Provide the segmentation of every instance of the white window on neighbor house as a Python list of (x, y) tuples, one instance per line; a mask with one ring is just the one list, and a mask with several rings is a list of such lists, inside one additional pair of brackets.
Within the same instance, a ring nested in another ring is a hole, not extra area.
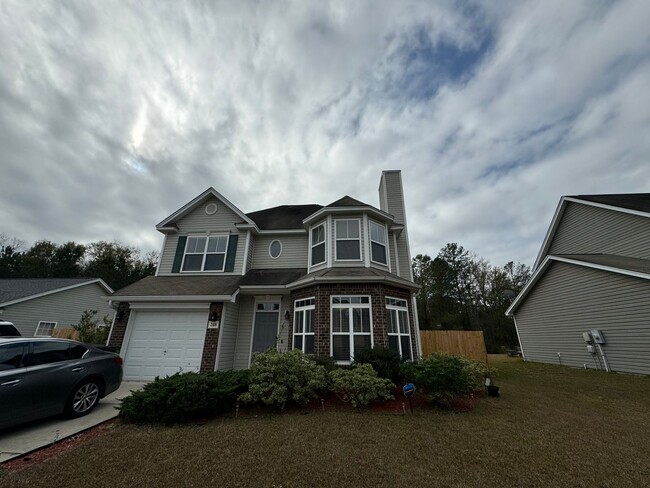
[(388, 338), (389, 348), (395, 351), (404, 359), (412, 360), (412, 350), (411, 345), (407, 303), (406, 300), (386, 297), (387, 320), (388, 332)]
[(372, 334), (371, 302), (369, 296), (331, 296), (331, 357), (340, 362), (349, 362), (353, 360), (356, 351), (366, 348), (372, 348), (373, 343)]
[(188, 236), (185, 249), (181, 271), (223, 271), (225, 266), (225, 261), (229, 235), (220, 235), (218, 236)]
[(325, 227), (325, 223), (312, 227), (310, 239), (311, 239), (311, 266), (315, 266), (324, 263), (326, 259)]
[(387, 265), (387, 235), (385, 226), (369, 220), (369, 224), (371, 247), (371, 261), (380, 264)]
[(55, 322), (43, 321), (39, 321), (37, 328), (34, 335), (36, 337), (51, 337), (54, 329), (56, 328), (57, 323)]
[(310, 354), (314, 354), (314, 324), (315, 299), (314, 297), (295, 301), (294, 306), (294, 321), (293, 344), (294, 349), (302, 350), (303, 353)]
[(335, 221), (336, 243), (336, 260), (341, 261), (357, 261), (361, 260), (360, 222), (359, 219), (341, 219)]

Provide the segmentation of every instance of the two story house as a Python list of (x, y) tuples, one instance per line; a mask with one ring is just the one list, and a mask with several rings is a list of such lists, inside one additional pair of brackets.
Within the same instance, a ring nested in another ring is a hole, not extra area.
[(630, 373), (650, 374), (650, 194), (566, 195), (560, 201), (536, 261), (531, 279), (514, 301), (506, 313), (514, 318), (525, 360)]
[(212, 187), (155, 226), (165, 236), (157, 273), (117, 291), (109, 297), (117, 311), (108, 344), (119, 347), (125, 362), (125, 380), (147, 380), (181, 371), (202, 371), (244, 369), (250, 366), (253, 354), (274, 347), (281, 351), (299, 349), (306, 353), (328, 356), (343, 364), (351, 362), (359, 349), (378, 346), (390, 347), (409, 361), (421, 354), (414, 290), (419, 287), (413, 281), (401, 171), (384, 171), (379, 181), (379, 208), (345, 196), (327, 205), (284, 205), (245, 214)]

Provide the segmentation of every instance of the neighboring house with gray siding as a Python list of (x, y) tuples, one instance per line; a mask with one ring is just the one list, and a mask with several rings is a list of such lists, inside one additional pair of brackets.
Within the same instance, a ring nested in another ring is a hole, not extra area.
[(607, 195), (584, 195), (563, 197), (560, 201), (534, 266), (532, 278), (513, 302), (507, 312), (514, 319), (525, 360), (650, 375), (650, 194), (611, 194)]
[(329, 204), (284, 205), (245, 213), (211, 187), (155, 226), (164, 235), (160, 261), (156, 274), (117, 291), (109, 299), (118, 312), (109, 339), (109, 345), (119, 346), (125, 361), (125, 379), (148, 380), (178, 371), (202, 371), (249, 368), (254, 353), (272, 348), (282, 351), (293, 349), (334, 358), (343, 364), (352, 362), (356, 351), (366, 347), (383, 346), (392, 348), (408, 360), (421, 355), (414, 291), (420, 287), (413, 282), (401, 172), (383, 171), (379, 185), (379, 208), (345, 195)]
[(38, 279), (0, 279), (0, 320), (12, 322), (23, 336), (51, 336), (54, 328), (69, 328), (73, 324), (77, 324), (85, 310), (97, 310), (100, 319), (106, 315), (112, 320), (115, 311), (109, 304), (106, 296), (114, 291), (103, 280), (95, 278), (52, 278)]

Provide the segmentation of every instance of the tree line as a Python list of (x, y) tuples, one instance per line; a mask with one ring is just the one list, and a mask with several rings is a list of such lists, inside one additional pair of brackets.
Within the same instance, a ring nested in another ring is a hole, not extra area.
[(0, 278), (68, 278), (87, 277), (100, 278), (116, 291), (144, 277), (154, 274), (158, 260), (158, 252), (150, 252), (143, 255), (138, 248), (116, 242), (99, 241), (84, 245), (71, 241), (60, 245), (47, 240), (41, 240), (28, 247), (23, 241), (0, 234)]
[(417, 292), (418, 317), (421, 330), (432, 329), (483, 330), (488, 353), (502, 352), (503, 348), (518, 346), (516, 330), (512, 319), (504, 315), (513, 298), (521, 291), (532, 275), (529, 266), (519, 263), (509, 262), (503, 266), (494, 266), (484, 259), (470, 252), (456, 243), (449, 243), (443, 247), (434, 259), (427, 255), (418, 254), (412, 261), (415, 281), (423, 287)]

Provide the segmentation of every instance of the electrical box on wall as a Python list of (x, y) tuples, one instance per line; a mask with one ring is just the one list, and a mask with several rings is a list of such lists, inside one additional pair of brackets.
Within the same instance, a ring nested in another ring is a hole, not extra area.
[(591, 345), (588, 345), (587, 347), (587, 351), (591, 354), (596, 354), (596, 350), (595, 346)]
[(583, 332), (583, 340), (588, 343), (591, 343), (593, 340), (591, 334), (588, 332)]
[(594, 343), (599, 344), (606, 344), (606, 342), (604, 336), (601, 331), (596, 329), (591, 329), (590, 333), (593, 338)]

